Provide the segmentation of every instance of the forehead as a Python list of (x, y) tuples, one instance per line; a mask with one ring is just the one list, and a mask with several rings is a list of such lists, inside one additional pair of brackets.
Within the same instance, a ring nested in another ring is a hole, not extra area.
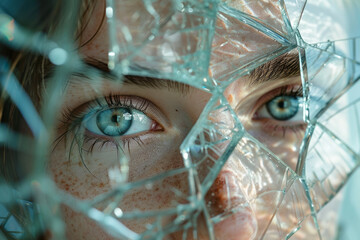
[[(140, 0), (133, 1), (117, 1), (107, 7), (104, 0), (96, 3), (93, 14), (81, 35), (80, 46), (80, 54), (87, 58), (92, 58), (109, 63), (110, 69), (117, 65), (130, 64), (130, 67), (140, 67), (142, 72), (134, 71), (129, 73), (136, 75), (152, 75), (151, 71), (156, 73), (156, 77), (180, 81), (200, 87), (206, 84), (208, 77), (221, 81), (226, 72), (230, 74), (241, 66), (258, 57), (260, 52), (270, 52), (280, 48), (281, 44), (253, 27), (243, 23), (239, 18), (233, 16), (236, 12), (227, 11), (224, 7), (219, 6), (225, 2), (207, 1), (196, 3), (190, 2), (158, 0), (149, 2)], [(268, 24), (276, 25), (275, 31), (285, 32), (285, 27), (281, 19), (280, 9), (276, 1), (269, 1), (265, 5), (261, 2), (250, 4), (240, 1), (231, 1), (229, 5), (234, 11), (256, 12), (255, 16), (263, 18)], [(145, 73), (144, 69), (151, 70)]]
[[(303, 19), (301, 18), (305, 3), (294, 6), (290, 3), (283, 5), (276, 0), (266, 1), (246, 1), (242, 0), (202, 1), (195, 3), (191, 1), (170, 1), (166, 0), (146, 1), (139, 0), (125, 1), (117, 1), (107, 6), (105, 0), (95, 2), (89, 18), (85, 23), (80, 36), (80, 54), (86, 58), (92, 58), (107, 63), (110, 59), (109, 66), (122, 64), (122, 69), (127, 64), (139, 66), (144, 75), (143, 69), (155, 70), (158, 77), (160, 72), (164, 78), (180, 81), (187, 78), (205, 79), (208, 75), (219, 82), (233, 81), (248, 71), (248, 65), (254, 60), (278, 51), (286, 52), (295, 47), (297, 41), (292, 28), (298, 27), (309, 40), (318, 42), (324, 39), (324, 32), (328, 39), (336, 39), (342, 32), (339, 28), (340, 23), (335, 17), (327, 16), (327, 21), (331, 21), (334, 31), (325, 27), (325, 31), (321, 31), (314, 24), (321, 25), (322, 14), (314, 15), (319, 9), (308, 7)], [(323, 12), (333, 11), (331, 7), (324, 7)], [(198, 79), (195, 85), (200, 86), (204, 85)], [(131, 74), (139, 75), (137, 71)], [(210, 62), (205, 61), (210, 58)]]

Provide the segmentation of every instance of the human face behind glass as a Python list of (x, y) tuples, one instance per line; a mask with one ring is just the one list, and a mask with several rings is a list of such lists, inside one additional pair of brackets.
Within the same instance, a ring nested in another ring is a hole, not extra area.
[[(90, 200), (113, 189), (124, 181), (113, 176), (124, 170), (118, 160), (125, 155), (129, 163), (127, 183), (133, 184), (172, 170), (172, 175), (161, 177), (150, 184), (143, 184), (125, 192), (115, 212), (119, 215), (141, 211), (160, 211), (191, 203), (189, 176), (179, 149), (181, 144), (198, 119), (212, 95), (208, 92), (188, 85), (173, 82), (169, 79), (161, 79), (139, 76), (125, 77), (122, 85), (109, 76), (107, 67), (109, 44), (107, 23), (101, 25), (100, 30), (92, 40), (88, 42), (100, 24), (105, 6), (104, 1), (97, 1), (94, 13), (81, 37), (79, 53), (88, 65), (103, 72), (100, 78), (93, 79), (92, 76), (73, 76), (64, 94), (64, 100), (59, 118), (58, 139), (49, 164), (49, 169), (58, 187), (79, 199)], [(235, 110), (247, 131), (279, 157), (286, 164), (278, 163), (279, 170), (266, 166), (272, 157), (249, 156), (259, 162), (252, 167), (260, 169), (257, 183), (252, 190), (246, 189), (246, 182), (254, 176), (248, 174), (252, 170), (241, 165), (247, 156), (243, 154), (244, 148), (248, 147), (258, 153), (264, 150), (256, 148), (250, 138), (239, 145), (217, 176), (206, 195), (208, 213), (212, 219), (220, 218), (220, 222), (213, 220), (216, 239), (243, 239), (260, 238), (271, 223), (279, 196), (259, 197), (261, 193), (274, 189), (269, 184), (283, 179), (287, 172), (286, 165), (295, 171), (300, 144), (306, 127), (302, 120), (301, 100), (302, 94), (297, 51), (292, 51), (278, 57), (235, 81), (226, 88), (224, 94), (228, 102)], [(74, 212), (70, 207), (64, 206), (63, 211), (68, 239), (108, 239), (112, 238), (96, 224), (82, 214)], [(225, 70), (218, 68), (220, 60), (226, 58), (232, 59), (233, 45), (222, 41), (226, 30), (224, 17), (232, 20), (230, 16), (223, 15), (217, 21), (217, 33), (214, 38), (210, 70), (214, 78)], [(233, 21), (243, 30), (247, 31), (248, 38), (234, 39), (245, 45), (239, 54), (254, 59), (257, 53), (272, 45), (271, 40), (254, 29), (248, 29), (239, 22)], [(191, 227), (186, 227), (187, 222), (181, 222), (177, 225), (187, 230), (189, 239), (196, 238), (191, 229), (198, 229), (198, 239), (210, 239), (204, 211), (199, 211), (196, 221), (191, 223)], [(142, 233), (157, 220), (153, 215), (136, 219), (120, 219), (133, 232)], [(140, 11), (140, 0), (127, 4), (117, 3), (117, 8), (126, 8), (126, 12), (133, 13)], [(178, 219), (176, 214), (170, 214), (160, 219), (159, 225), (166, 226)], [(114, 201), (116, 197), (112, 197), (107, 201), (100, 201), (95, 204), (96, 208), (106, 212), (110, 201)], [(182, 239), (184, 231), (170, 231), (166, 239)], [(278, 218), (289, 216), (289, 222), (293, 222), (292, 214), (285, 209), (278, 213)], [(210, 174), (206, 167), (197, 170), (200, 178)], [(226, 116), (220, 113), (213, 117), (227, 123)], [(294, 226), (290, 224), (281, 230), (286, 234), (290, 232)], [(311, 226), (303, 226), (310, 236), (314, 230)], [(270, 11), (277, 17), (281, 17), (276, 8)], [(131, 30), (135, 36), (138, 30), (133, 26)], [(300, 198), (298, 205), (306, 203)], [(77, 142), (79, 135), (84, 139)], [(229, 68), (234, 64), (229, 60)], [(62, 137), (65, 131), (67, 137)]]

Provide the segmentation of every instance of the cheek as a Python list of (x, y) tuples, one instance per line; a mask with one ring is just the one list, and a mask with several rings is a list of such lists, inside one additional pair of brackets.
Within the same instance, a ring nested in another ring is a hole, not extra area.
[[(179, 175), (168, 177), (159, 181), (154, 182), (149, 186), (141, 187), (133, 189), (125, 194), (118, 206), (126, 216), (140, 211), (143, 214), (149, 212), (166, 211), (166, 209), (173, 209), (182, 204), (188, 203), (186, 199), (181, 198), (189, 195), (188, 191), (189, 187), (186, 180), (188, 176), (185, 174), (179, 174)], [(133, 231), (140, 233), (146, 231), (146, 226), (153, 224), (160, 219), (156, 217), (142, 217), (139, 218), (123, 220), (122, 222)], [(165, 215), (161, 217), (162, 226), (168, 225), (177, 215)], [(181, 191), (181, 197), (176, 195)]]
[(305, 134), (306, 126), (305, 124), (297, 126), (295, 129), (284, 129), (280, 126), (276, 129), (272, 126), (267, 128), (265, 123), (255, 123), (250, 127), (246, 127), (247, 131), (254, 137), (262, 143), (292, 169), (295, 170), (299, 155), (300, 148), (303, 138)]
[[(170, 170), (177, 169), (183, 167), (183, 162), (180, 154), (179, 147), (184, 137), (182, 133), (178, 132), (179, 133), (170, 133), (168, 137), (167, 133), (162, 136), (161, 135), (143, 138), (137, 147), (131, 148), (130, 146), (129, 153), (129, 182), (137, 181), (142, 179), (146, 179), (165, 172)], [(174, 137), (172, 136), (177, 135)]]
[[(55, 182), (59, 188), (69, 193), (77, 198), (82, 199), (87, 199), (93, 196), (98, 195), (110, 189), (109, 186), (108, 181), (100, 180), (92, 175), (90, 171), (85, 167), (84, 163), (77, 155), (75, 158), (74, 154), (71, 154), (70, 157), (66, 154), (65, 146), (58, 146), (52, 155), (48, 168), (53, 177)], [(99, 163), (99, 168), (102, 168), (103, 163)]]
[(100, 240), (111, 239), (111, 237), (104, 232), (96, 223), (85, 216), (81, 214), (74, 211), (67, 207), (62, 207), (62, 214), (65, 221), (64, 221), (66, 229), (66, 236), (68, 240)]
[[(112, 179), (110, 175), (112, 170), (120, 169), (122, 165), (120, 164), (119, 151), (112, 150), (115, 147), (103, 147), (100, 151), (96, 144), (91, 155), (83, 151), (81, 157), (78, 151), (78, 147), (76, 145), (69, 156), (64, 143), (58, 145), (51, 157), (48, 168), (58, 186), (62, 189), (81, 199), (87, 199), (98, 195), (111, 189)], [(143, 138), (139, 141), (130, 143), (130, 146), (123, 148), (127, 157), (129, 172), (128, 182), (133, 182), (152, 177), (167, 171), (183, 167), (183, 162), (179, 151), (179, 147), (185, 136), (182, 132), (174, 130), (172, 133), (160, 134), (156, 134), (159, 136), (148, 136)]]
[[(95, 152), (91, 158), (80, 158), (76, 146), (69, 158), (64, 142), (61, 143), (56, 148), (51, 157), (48, 168), (53, 177), (55, 182), (59, 188), (69, 193), (79, 199), (91, 199), (104, 193), (111, 191), (114, 186), (109, 176), (109, 170), (114, 168), (115, 164), (111, 160), (114, 156), (111, 152), (100, 154)], [(183, 162), (178, 148), (186, 135), (186, 131), (178, 131), (173, 129), (161, 135), (144, 137), (141, 144), (137, 143), (131, 143), (127, 153), (129, 157), (129, 172), (128, 185), (134, 184), (138, 181), (160, 175), (166, 171), (183, 168)], [(125, 192), (121, 200), (118, 201), (118, 206), (125, 214), (139, 210), (144, 211), (156, 211), (174, 207), (174, 205), (187, 202), (183, 198), (177, 197), (174, 193), (175, 188), (177, 192), (181, 192), (183, 196), (187, 196), (189, 187), (187, 181), (188, 175), (181, 173), (171, 176), (165, 177), (153, 182), (151, 185), (143, 184)], [(99, 237), (99, 232), (102, 232), (101, 228), (81, 214), (75, 212), (68, 207), (63, 206), (63, 214), (67, 227), (67, 233), (70, 239), (90, 239), (83, 236), (90, 236), (89, 233), (92, 232), (95, 239), (108, 239)], [(123, 223), (132, 230), (138, 232), (144, 232), (146, 224), (153, 223), (156, 219), (150, 217), (133, 220), (124, 220)], [(115, 198), (110, 198), (93, 206), (103, 212)], [(163, 219), (165, 225), (171, 221), (171, 217)]]
[[(168, 178), (158, 184), (154, 184), (151, 189), (136, 189), (126, 194), (119, 205), (124, 213), (139, 211), (163, 210), (168, 208), (172, 208), (179, 203), (183, 203), (174, 198), (174, 193), (170, 190), (171, 188), (184, 189), (188, 189), (188, 186), (180, 186), (185, 184), (184, 177), (188, 177), (186, 176), (179, 175), (174, 177)], [(101, 227), (87, 217), (80, 213), (74, 211), (70, 208), (66, 206), (62, 206), (62, 213), (66, 227), (67, 240), (81, 240), (79, 239), (93, 240), (114, 239), (106, 233), (104, 231)], [(146, 217), (142, 218), (138, 218), (134, 220), (120, 220), (124, 225), (133, 231), (139, 233), (146, 231), (146, 226), (154, 223), (157, 219), (153, 217)], [(175, 216), (162, 217), (162, 224), (167, 225), (172, 222)], [(102, 209), (105, 208), (106, 204), (102, 204), (95, 207)], [(113, 200), (112, 198), (109, 202)]]

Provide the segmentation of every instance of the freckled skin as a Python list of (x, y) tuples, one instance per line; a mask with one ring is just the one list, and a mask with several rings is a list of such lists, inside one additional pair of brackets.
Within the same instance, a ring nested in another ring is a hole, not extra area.
[[(179, 151), (180, 145), (195, 123), (211, 95), (200, 90), (190, 87), (190, 92), (186, 95), (161, 89), (147, 89), (131, 86), (121, 86), (106, 80), (97, 93), (93, 86), (85, 83), (81, 86), (71, 85), (65, 94), (63, 106), (78, 106), (87, 101), (91, 97), (111, 94), (139, 96), (149, 100), (156, 105), (166, 117), (169, 123), (160, 122), (164, 129), (158, 132), (144, 134), (141, 139), (141, 143), (132, 142), (125, 151), (129, 159), (129, 183), (149, 178), (170, 170), (179, 169), (185, 167)], [(85, 154), (84, 162), (82, 162), (76, 146), (69, 158), (68, 153), (69, 142), (61, 141), (53, 152), (48, 167), (58, 187), (80, 199), (91, 199), (109, 191), (114, 187), (108, 170), (119, 169), (118, 159), (113, 145), (106, 145), (103, 150), (90, 155)], [(232, 240), (251, 239), (256, 233), (259, 223), (251, 208), (243, 205), (245, 197), (240, 188), (236, 183), (244, 173), (239, 171), (239, 159), (231, 159), (222, 170), (206, 195), (211, 216), (224, 213), (233, 208), (237, 209), (236, 213), (228, 216), (222, 221), (214, 225), (216, 238), (220, 240)], [(147, 211), (173, 208), (179, 205), (188, 203), (189, 189), (186, 172), (157, 181), (151, 186), (142, 186), (127, 192), (118, 205), (124, 213), (136, 210)], [(105, 0), (97, 1), (93, 14), (87, 27), (82, 33), (79, 43), (79, 53), (83, 56), (94, 58), (107, 62), (109, 46), (108, 31), (106, 20), (98, 30), (104, 10)], [(253, 30), (248, 27), (241, 29), (248, 32), (248, 36), (236, 40), (245, 46), (233, 48), (236, 42), (223, 44), (222, 32), (214, 38), (213, 45), (215, 49), (210, 62), (214, 65), (225, 58), (230, 58), (250, 54), (248, 49), (259, 51), (273, 41), (265, 37), (261, 42), (257, 33), (252, 36)], [(69, 207), (63, 206), (63, 216), (65, 220), (67, 237), (71, 240), (109, 240), (113, 238), (102, 230), (97, 224), (80, 213), (75, 212)], [(255, 92), (245, 88), (242, 81), (237, 81), (223, 93), (232, 107)], [(136, 220), (124, 220), (123, 223), (131, 230), (140, 233), (146, 230), (146, 224), (155, 222), (154, 218), (149, 217)], [(203, 215), (198, 220), (199, 240), (208, 239), (207, 228)], [(266, 133), (263, 142), (273, 151), (278, 154), (290, 151), (290, 146), (281, 145), (277, 148), (271, 148), (275, 141), (267, 141)], [(269, 23), (277, 22), (278, 11), (271, 4), (275, 1), (270, 1), (265, 5), (271, 8), (274, 14), (269, 13), (266, 17)], [(282, 158), (294, 169), (293, 161), (297, 155), (297, 151), (291, 151), (293, 155)], [(134, 13), (137, 9), (137, 5), (133, 1), (127, 5), (127, 13)], [(182, 240), (182, 231), (171, 234), (166, 239)], [(251, 119), (243, 122), (249, 131), (259, 132), (255, 125), (247, 124)], [(209, 73), (212, 77), (224, 70), (210, 66)], [(161, 221), (164, 225), (172, 222), (175, 216), (168, 216)], [(294, 143), (300, 138), (292, 135), (287, 135), (286, 139)], [(103, 210), (112, 199), (108, 202), (104, 202), (93, 207)], [(262, 218), (266, 224), (272, 216), (265, 212)], [(204, 177), (209, 171), (204, 168), (199, 170), (199, 176)], [(230, 1), (234, 7), (242, 6), (243, 1)], [(218, 26), (225, 26), (225, 22), (218, 20)], [(130, 29), (135, 34), (140, 34), (135, 27)], [(234, 63), (229, 60), (229, 66), (225, 67), (225, 72)], [(174, 193), (174, 189), (181, 193), (180, 197)], [(261, 7), (259, 2), (255, 9), (259, 11)], [(97, 30), (96, 36), (88, 42)], [(269, 86), (263, 86), (263, 90), (269, 89)], [(190, 232), (188, 239), (193, 239)], [(248, 105), (256, 103), (248, 101)], [(264, 136), (259, 134), (259, 139)], [(246, 6), (244, 11), (249, 10)], [(121, 4), (122, 0), (116, 3)]]
[[(169, 170), (183, 168), (183, 162), (179, 150), (179, 146), (198, 117), (200, 111), (191, 111), (194, 99), (202, 103), (202, 108), (210, 96), (194, 89), (190, 91), (188, 95), (184, 96), (179, 93), (166, 92), (160, 94), (158, 90), (143, 90), (139, 88), (131, 89), (124, 87), (120, 89), (128, 94), (132, 92), (142, 95), (159, 96), (151, 101), (161, 103), (162, 111), (169, 115), (171, 126), (166, 127), (164, 131), (147, 134), (143, 136), (141, 146), (134, 142), (130, 144), (128, 153), (129, 157), (129, 182), (133, 182), (151, 177)], [(119, 166), (116, 162), (115, 151), (111, 151), (112, 147), (108, 146), (101, 152), (97, 152), (92, 155), (85, 155), (83, 160), (90, 172), (85, 167), (75, 146), (69, 160), (66, 149), (66, 141), (61, 141), (52, 154), (49, 169), (57, 185), (77, 198), (82, 199), (90, 199), (103, 193), (110, 191), (112, 187), (107, 172), (110, 168)], [(123, 212), (138, 210), (160, 210), (174, 207), (179, 203), (186, 204), (187, 200), (182, 197), (174, 197), (173, 189), (177, 189), (186, 196), (189, 188), (186, 174), (179, 174), (154, 183), (148, 190), (144, 186), (127, 193), (119, 204)], [(68, 239), (111, 239), (94, 223), (81, 214), (75, 212), (67, 207), (63, 207)], [(151, 218), (123, 222), (132, 230), (138, 232), (143, 232), (147, 223), (151, 223), (155, 220)], [(75, 100), (82, 101), (82, 95), (88, 95), (76, 88), (71, 88), (69, 95)], [(107, 204), (98, 204), (96, 208), (103, 209)], [(174, 94), (177, 95), (173, 100), (169, 101)], [(107, 86), (112, 90), (112, 86)]]
[[(130, 158), (129, 167), (129, 182), (148, 178), (172, 169), (183, 168), (183, 161), (179, 152), (180, 145), (200, 114), (210, 96), (199, 90), (191, 88), (190, 93), (185, 96), (161, 90), (146, 90), (138, 88), (125, 86), (121, 88), (113, 84), (104, 85), (102, 91), (104, 95), (111, 90), (118, 89), (120, 94), (140, 96), (150, 99), (155, 105), (159, 106), (164, 113), (169, 119), (171, 124), (162, 133), (148, 134), (142, 141), (141, 148), (135, 143), (131, 144), (129, 154)], [(77, 152), (73, 152), (69, 160), (67, 157), (65, 143), (63, 142), (56, 148), (49, 166), (56, 182), (60, 188), (80, 199), (91, 199), (112, 189), (107, 170), (113, 167), (118, 167), (115, 160), (115, 153), (111, 151), (85, 158), (85, 163), (90, 172), (85, 168)], [(149, 190), (144, 187), (133, 190), (126, 194), (119, 205), (123, 212), (135, 210), (160, 210), (173, 207), (180, 203), (186, 204), (187, 200), (182, 197), (175, 197), (172, 187), (187, 196), (188, 194), (187, 174), (181, 174), (156, 182)], [(75, 212), (67, 207), (63, 207), (64, 216), (67, 227), (67, 238), (72, 239), (112, 239), (101, 228), (81, 214)], [(106, 61), (109, 45), (107, 24), (103, 24), (94, 38), (88, 43), (80, 48), (80, 54)], [(224, 182), (221, 173), (209, 193), (215, 193), (215, 197), (208, 197), (215, 203), (214, 212), (220, 213), (224, 211), (227, 199)], [(86, 101), (87, 97), (93, 95), (92, 88), (84, 86), (80, 89), (75, 86), (67, 90), (64, 106), (70, 106)], [(254, 231), (253, 216), (246, 210), (242, 210), (240, 214), (229, 218), (228, 222), (244, 221), (249, 224), (237, 227), (244, 239), (248, 239)], [(104, 0), (98, 2), (88, 26), (82, 34), (81, 42), (86, 42), (96, 31), (103, 13)], [(151, 223), (155, 219), (146, 218), (137, 220), (124, 221), (125, 225), (135, 232), (143, 232), (147, 223)], [(229, 235), (238, 234), (231, 231), (223, 231), (224, 223), (215, 227), (218, 239), (229, 239)], [(199, 227), (201, 236), (207, 239), (206, 227)], [(181, 239), (181, 234), (174, 233), (170, 238)], [(164, 218), (165, 224), (171, 222), (174, 217)], [(106, 204), (95, 206), (99, 209), (105, 208)], [(229, 102), (233, 102), (233, 95), (228, 95)], [(200, 219), (199, 226), (206, 226)], [(219, 56), (223, 58), (226, 54), (221, 52)], [(218, 41), (215, 37), (214, 44)], [(211, 60), (216, 63), (216, 58)], [(216, 72), (216, 68), (210, 71)]]

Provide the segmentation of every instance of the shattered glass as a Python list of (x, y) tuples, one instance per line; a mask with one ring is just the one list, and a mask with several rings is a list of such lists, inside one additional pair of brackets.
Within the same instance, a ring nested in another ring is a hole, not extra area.
[(0, 239), (227, 239), (357, 239), (359, 231), (356, 225), (360, 217), (357, 201), (358, 175), (357, 168), (360, 162), (360, 100), (359, 96), (360, 62), (360, 31), (358, 27), (360, 5), (357, 1), (321, 0), (148, 0), (17, 1), (2, 0), (0, 10)]

